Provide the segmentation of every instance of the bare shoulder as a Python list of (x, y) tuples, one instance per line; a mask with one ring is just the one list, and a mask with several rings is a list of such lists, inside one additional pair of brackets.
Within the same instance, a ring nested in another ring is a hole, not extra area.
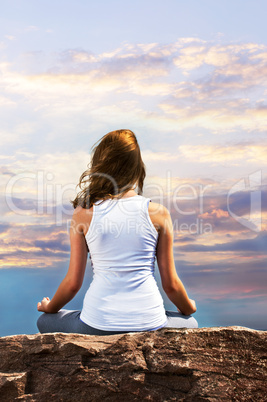
[(92, 219), (93, 213), (93, 206), (89, 209), (82, 208), (81, 206), (77, 206), (74, 211), (73, 214), (71, 222), (71, 228), (80, 233), (86, 234), (89, 228)]
[(164, 228), (165, 228), (167, 223), (169, 224), (171, 221), (170, 214), (167, 208), (164, 206), (160, 204), (152, 202), (150, 202), (149, 205), (148, 210), (150, 218), (153, 224), (157, 231), (159, 231)]
[(76, 219), (82, 219), (80, 218), (91, 216), (93, 212), (93, 207), (89, 208), (91, 209), (82, 208), (81, 206), (78, 206), (74, 209), (73, 216)]
[(164, 206), (163, 205), (158, 203), (150, 202), (148, 208), (149, 214), (152, 215), (156, 216), (156, 215), (167, 218), (170, 215), (168, 209)]

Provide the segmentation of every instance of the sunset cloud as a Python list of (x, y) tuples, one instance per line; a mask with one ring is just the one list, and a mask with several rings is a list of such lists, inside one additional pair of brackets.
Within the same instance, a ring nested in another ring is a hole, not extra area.
[(0, 239), (0, 268), (18, 267), (35, 268), (42, 268), (51, 266), (55, 266), (63, 261), (67, 261), (69, 257), (69, 244), (68, 233), (55, 225), (46, 226), (43, 221), (43, 225), (16, 224), (4, 225), (5, 224), (0, 225), (1, 232)]
[(238, 252), (247, 253), (252, 254), (250, 253), (262, 254), (266, 255), (266, 248), (267, 234), (266, 232), (262, 232), (252, 239), (236, 240), (225, 243), (222, 243), (209, 246), (205, 245), (201, 245), (193, 244), (181, 246), (181, 251), (200, 252), (209, 252), (213, 251), (220, 252)]
[(252, 143), (241, 142), (234, 144), (229, 144), (197, 145), (180, 145), (179, 150), (183, 156), (190, 160), (196, 160), (202, 163), (219, 163), (224, 162), (231, 163), (234, 165), (242, 164), (244, 160), (248, 163), (265, 165), (267, 162), (266, 154), (267, 156), (267, 144), (263, 143)]
[[(36, 112), (41, 117), (52, 118), (55, 114), (80, 113), (91, 113), (96, 118), (94, 111), (96, 107), (110, 106), (110, 95), (112, 94), (117, 105), (116, 114), (129, 113), (135, 116), (135, 110), (146, 123), (155, 119), (157, 123), (169, 130), (199, 127), (215, 131), (243, 129), (265, 131), (267, 126), (265, 100), (267, 63), (266, 57), (267, 51), (264, 45), (252, 43), (221, 45), (195, 38), (183, 38), (172, 44), (161, 45), (156, 43), (144, 44), (126, 44), (109, 52), (96, 54), (83, 50), (70, 49), (58, 54), (56, 59), (51, 60), (52, 67), (44, 71), (24, 73), (15, 70), (10, 63), (2, 63), (0, 67), (2, 74), (1, 83), (3, 90), (3, 99), (9, 99), (6, 105), (15, 105), (21, 96), (29, 103), (34, 103)], [(135, 107), (128, 111), (119, 106), (129, 99), (129, 93), (136, 97)], [(156, 97), (150, 103), (145, 102), (148, 97)], [(32, 54), (32, 66), (36, 56)]]

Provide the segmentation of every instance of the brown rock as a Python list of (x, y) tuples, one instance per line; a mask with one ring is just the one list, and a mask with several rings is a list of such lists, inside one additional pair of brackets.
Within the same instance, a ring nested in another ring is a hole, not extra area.
[(67, 334), (57, 333), (53, 334), (19, 335), (0, 338), (0, 400), (5, 402), (18, 400), (29, 401), (117, 401), (262, 401), (267, 401), (266, 393), (267, 385), (266, 363), (267, 355), (266, 341), (267, 337), (266, 332), (239, 327), (188, 329), (164, 329), (153, 332), (134, 333), (101, 337), (75, 334)]

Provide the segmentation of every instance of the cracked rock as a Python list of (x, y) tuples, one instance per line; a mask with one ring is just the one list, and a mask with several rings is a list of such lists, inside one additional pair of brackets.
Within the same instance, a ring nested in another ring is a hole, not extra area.
[(17, 335), (0, 338), (0, 399), (6, 402), (19, 400), (28, 401), (102, 401), (157, 401), (266, 401), (267, 357), (266, 332), (240, 327), (220, 327), (216, 328), (184, 329), (162, 329), (157, 331), (105, 336), (97, 336), (57, 333), (53, 334)]

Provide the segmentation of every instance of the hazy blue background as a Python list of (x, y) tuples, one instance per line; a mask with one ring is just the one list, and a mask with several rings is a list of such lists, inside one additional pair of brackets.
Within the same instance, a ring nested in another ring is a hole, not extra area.
[[(4, 308), (1, 308), (0, 315), (1, 328), (0, 329), (0, 336), (19, 334), (30, 334), (38, 332), (36, 325), (36, 321), (40, 315), (36, 308), (37, 303), (40, 299), (40, 295), (49, 295), (51, 298), (67, 270), (63, 267), (59, 269), (48, 269), (44, 270), (36, 269), (13, 269), (1, 271), (0, 296), (0, 305)], [(239, 325), (257, 329), (266, 329), (264, 322), (259, 320), (257, 312), (250, 314), (242, 302), (239, 303), (232, 299), (220, 301), (215, 303), (212, 299), (207, 299), (203, 301), (197, 301), (198, 311), (194, 316), (198, 321), (200, 327), (211, 326), (220, 326)], [(84, 295), (88, 287), (91, 280), (91, 268), (89, 262), (82, 288), (76, 296), (65, 308), (81, 310)], [(159, 286), (162, 292), (166, 309), (175, 311), (175, 307), (166, 297), (163, 292), (159, 281)], [(235, 303), (236, 307), (240, 313), (238, 317), (232, 303)], [(181, 278), (186, 281), (186, 277)]]

